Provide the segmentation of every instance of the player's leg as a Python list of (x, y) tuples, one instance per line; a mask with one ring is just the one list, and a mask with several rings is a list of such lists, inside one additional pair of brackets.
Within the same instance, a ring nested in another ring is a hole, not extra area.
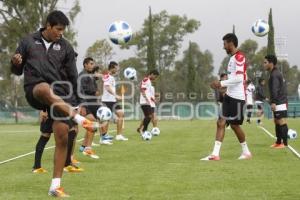
[(264, 116), (263, 105), (263, 103), (258, 103), (257, 106), (258, 112), (257, 110), (257, 115), (258, 119), (257, 120), (257, 124), (260, 125), (262, 124), (262, 120)]
[[(97, 159), (99, 158), (98, 154), (97, 156), (94, 150), (92, 150), (92, 144), (95, 132), (96, 132), (96, 128), (94, 131), (91, 131), (87, 130), (86, 132), (84, 141), (82, 146), (80, 147), (83, 148), (83, 152), (82, 150), (83, 155), (85, 155), (92, 158)], [(85, 117), (91, 121), (96, 121), (96, 119), (93, 113), (90, 113)]]
[(35, 154), (35, 159), (33, 169), (33, 173), (44, 173), (47, 171), (41, 167), (41, 160), (43, 153), (44, 149), (50, 138), (52, 132), (53, 132), (52, 128), (53, 122), (49, 117), (45, 119), (42, 119), (40, 126), (40, 132), (42, 133), (36, 145)]
[(81, 172), (84, 170), (81, 168), (77, 167), (77, 166), (72, 164), (72, 153), (75, 146), (75, 141), (77, 133), (76, 132), (76, 126), (74, 123), (73, 125), (69, 131), (68, 135), (67, 150), (67, 154), (65, 164), (64, 171), (69, 172)]
[(53, 109), (61, 114), (61, 115), (66, 117), (70, 117), (79, 124), (88, 129), (93, 129), (95, 125), (88, 120), (87, 120), (82, 116), (78, 114), (77, 113), (77, 112), (73, 110), (71, 106), (64, 101), (63, 101), (61, 97), (55, 95), (53, 91), (48, 83), (42, 82), (43, 83), (36, 84), (32, 89), (32, 94), (35, 99), (40, 102), (41, 102), (46, 105), (53, 108)]
[(151, 121), (151, 109), (150, 105), (142, 105), (141, 107), (143, 111), (144, 114), (143, 127), (142, 131), (143, 133), (148, 130), (148, 126)]
[[(108, 145), (112, 145), (113, 136), (109, 135), (108, 133), (110, 121), (108, 121), (103, 124), (102, 123), (99, 130), (100, 134), (100, 139), (99, 143), (102, 144)], [(116, 103), (112, 102), (101, 102), (112, 111), (113, 111), (113, 105)]]
[(48, 172), (43, 168), (41, 166), (41, 160), (43, 153), (44, 149), (50, 138), (51, 134), (52, 133), (42, 133), (36, 145), (35, 152), (35, 157), (33, 169), (33, 173), (43, 173)]
[(247, 105), (247, 122), (250, 123), (251, 123), (251, 119), (252, 113), (253, 105)]
[(65, 164), (67, 153), (68, 134), (69, 130), (69, 126), (67, 123), (60, 121), (55, 120), (53, 123), (53, 129), (55, 140), (54, 164), (53, 177), (49, 191), (49, 195), (56, 196), (58, 195), (56, 194), (61, 192), (61, 181), (63, 170)]
[[(283, 148), (286, 146), (288, 146), (288, 129), (286, 117), (287, 117), (287, 112), (286, 110), (284, 111), (275, 111), (274, 114), (274, 119), (276, 135), (277, 138), (276, 143), (271, 146), (271, 147), (276, 148)], [(283, 141), (283, 145), (282, 143)]]
[(123, 110), (119, 107), (118, 106), (115, 108), (116, 112), (115, 113), (117, 117), (117, 131), (116, 140), (121, 141), (126, 141), (129, 139), (125, 137), (124, 138), (123, 130), (124, 132), (123, 128), (123, 124), (124, 114)]

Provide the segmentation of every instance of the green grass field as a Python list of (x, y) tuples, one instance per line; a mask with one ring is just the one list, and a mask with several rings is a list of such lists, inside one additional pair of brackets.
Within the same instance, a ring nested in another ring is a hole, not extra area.
[[(247, 134), (247, 141), (254, 156), (252, 160), (237, 161), (242, 150), (232, 131), (228, 129), (221, 151), (221, 162), (210, 162), (200, 161), (201, 157), (207, 156), (211, 151), (213, 146), (215, 130), (215, 121), (193, 121), (164, 121), (160, 122), (161, 135), (148, 142), (142, 141), (135, 131), (138, 122), (127, 122), (125, 134), (129, 137), (129, 142), (120, 142), (114, 141), (114, 145), (97, 147), (95, 149), (100, 155), (100, 160), (93, 160), (78, 153), (78, 144), (76, 148), (76, 158), (80, 160), (85, 172), (78, 174), (64, 173), (62, 184), (66, 191), (71, 195), (71, 199), (136, 200), (174, 200), (207, 199), (214, 200), (218, 199), (227, 200), (237, 199), (270, 200), (295, 200), (300, 199), (299, 189), (300, 185), (300, 160), (287, 149), (274, 150), (269, 147), (274, 141), (254, 124), (242, 126)], [(31, 173), (31, 168), (33, 164), (33, 155), (22, 158), (0, 165), (1, 186), (0, 191), (0, 199), (53, 199), (47, 196), (52, 173), (52, 167), (53, 149), (45, 150), (42, 165), (50, 172), (40, 175)], [(7, 159), (32, 151), (39, 137), (39, 127), (34, 125), (1, 125), (0, 134), (0, 162)], [(289, 119), (289, 127), (300, 131), (299, 120)], [(264, 127), (273, 133), (273, 125), (271, 120), (264, 120)], [(289, 142), (296, 150), (300, 151), (300, 139)], [(47, 146), (53, 145), (52, 138)], [(82, 138), (82, 130), (77, 138)], [(116, 126), (111, 126), (113, 130)], [(99, 139), (98, 135), (95, 140)]]

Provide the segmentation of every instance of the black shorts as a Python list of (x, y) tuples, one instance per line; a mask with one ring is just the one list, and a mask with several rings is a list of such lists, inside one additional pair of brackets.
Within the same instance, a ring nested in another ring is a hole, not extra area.
[(241, 125), (243, 124), (244, 116), (244, 108), (245, 102), (246, 101), (237, 99), (227, 96), (229, 95), (225, 95), (224, 98), (224, 100), (222, 106), (222, 118), (225, 118), (228, 123), (230, 124), (237, 125)]
[(100, 105), (95, 105), (91, 104), (93, 105), (86, 105), (85, 108), (86, 106), (87, 115), (90, 114), (91, 114), (95, 117), (93, 118), (97, 118), (97, 110), (102, 106)]
[(112, 112), (116, 112), (117, 110), (121, 110), (122, 109), (120, 105), (116, 102), (102, 102), (105, 106), (109, 108)]
[(264, 104), (262, 103), (258, 103), (257, 105), (257, 109), (261, 111), (263, 111), (263, 108)]
[[(38, 110), (41, 110), (45, 112), (47, 111), (48, 113), (48, 119), (49, 117), (52, 121), (54, 117), (63, 118), (68, 118), (64, 116), (59, 112), (54, 109), (52, 109), (47, 105), (42, 103), (35, 98), (33, 94), (33, 89), (35, 86), (36, 85), (32, 85), (24, 87), (25, 95), (27, 101), (30, 106)], [(74, 122), (70, 119), (66, 119), (64, 120), (59, 120), (69, 125), (70, 128), (74, 126)]]
[(252, 110), (253, 109), (253, 105), (247, 105), (246, 109), (247, 107), (247, 110)]
[(274, 118), (277, 119), (287, 118), (288, 114), (287, 115), (287, 110), (283, 110), (285, 111), (274, 111), (273, 114)]
[(155, 109), (156, 108), (149, 106), (151, 105), (141, 105), (141, 108), (143, 112), (145, 117), (148, 116), (152, 115), (154, 113)]
[(52, 124), (53, 126), (53, 120), (51, 118), (47, 118), (46, 120), (41, 122), (40, 125), (40, 132), (43, 133), (53, 133)]

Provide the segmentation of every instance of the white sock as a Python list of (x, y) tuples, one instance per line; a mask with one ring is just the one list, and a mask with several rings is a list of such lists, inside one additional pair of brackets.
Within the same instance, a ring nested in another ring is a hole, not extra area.
[(241, 145), (243, 154), (251, 154), (248, 148), (246, 141), (242, 143), (240, 143)]
[(50, 190), (51, 191), (56, 189), (60, 187), (61, 179), (62, 178), (53, 178), (51, 183)]
[(73, 119), (76, 123), (81, 125), (86, 118), (78, 114), (76, 114)]
[(220, 150), (222, 142), (218, 141), (215, 141), (214, 148), (212, 154), (212, 155), (217, 156), (219, 156), (220, 152)]

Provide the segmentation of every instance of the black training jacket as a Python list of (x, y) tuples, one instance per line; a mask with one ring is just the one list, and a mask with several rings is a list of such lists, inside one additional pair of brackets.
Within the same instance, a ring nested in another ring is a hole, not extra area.
[[(92, 73), (88, 73), (84, 68), (83, 70), (79, 75), (80, 83), (80, 87), (81, 95), (91, 96), (95, 96), (98, 89), (97, 87), (97, 83), (95, 78)], [(96, 97), (93, 99), (89, 97), (89, 98), (85, 100), (89, 101), (93, 101), (97, 100), (97, 97)]]
[[(66, 81), (70, 83), (72, 87), (74, 93), (78, 101), (81, 102), (77, 94), (77, 82), (78, 74), (76, 66), (76, 54), (73, 48), (68, 41), (63, 38), (52, 44), (47, 51), (45, 46), (42, 40), (42, 31), (45, 29), (41, 29), (34, 33), (27, 36), (20, 41), (19, 45), (16, 50), (16, 53), (21, 53), (23, 61), (21, 65), (17, 66), (11, 65), (11, 72), (17, 75), (21, 75), (24, 71), (24, 88), (34, 85), (41, 82), (46, 82), (49, 84), (59, 81)], [(54, 91), (57, 95), (62, 96), (70, 93), (70, 88), (65, 84), (58, 84), (54, 89)]]
[(275, 104), (278, 105), (287, 103), (287, 93), (286, 84), (281, 73), (278, 69), (277, 67), (274, 67), (270, 74), (269, 81), (268, 81), (270, 93), (270, 102)]

